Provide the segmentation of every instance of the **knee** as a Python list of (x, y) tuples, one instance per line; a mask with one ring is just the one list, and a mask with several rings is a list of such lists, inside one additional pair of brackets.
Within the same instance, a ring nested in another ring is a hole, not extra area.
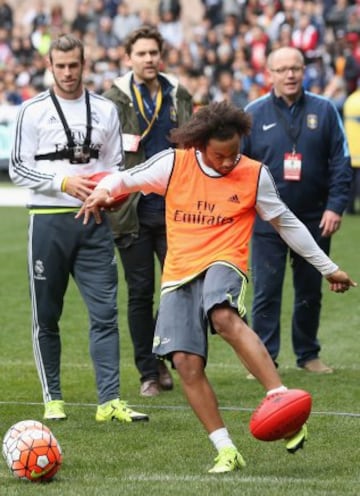
[(237, 318), (239, 321), (241, 320), (235, 311), (235, 310), (228, 306), (220, 307), (220, 306), (214, 308), (211, 312), (210, 317), (212, 325), (214, 329), (218, 334), (222, 335), (227, 332), (231, 330), (234, 326), (235, 322), (233, 321)]
[(182, 381), (188, 384), (195, 382), (199, 377), (203, 375), (204, 371), (204, 359), (198, 355), (194, 355), (182, 352), (175, 352), (172, 359), (174, 366), (178, 373)]

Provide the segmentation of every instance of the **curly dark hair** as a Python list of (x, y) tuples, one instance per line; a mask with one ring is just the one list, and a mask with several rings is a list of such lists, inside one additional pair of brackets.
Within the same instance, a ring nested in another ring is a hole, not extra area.
[(164, 40), (160, 32), (154, 27), (150, 25), (143, 25), (131, 32), (126, 38), (124, 42), (124, 46), (126, 54), (129, 55), (131, 54), (133, 45), (140, 39), (152, 39), (157, 42), (160, 53), (162, 53), (164, 44)]
[(179, 128), (172, 129), (170, 133), (170, 138), (172, 142), (177, 144), (183, 148), (191, 148), (204, 149), (207, 145), (210, 139), (216, 139), (222, 141), (230, 139), (237, 133), (240, 137), (249, 134), (251, 127), (251, 117), (244, 110), (233, 105), (225, 101), (220, 102), (213, 102), (201, 108), (193, 114), (189, 121)]

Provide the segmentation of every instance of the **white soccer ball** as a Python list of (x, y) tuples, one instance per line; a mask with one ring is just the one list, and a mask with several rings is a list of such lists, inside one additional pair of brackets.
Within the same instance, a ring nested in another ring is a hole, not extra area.
[(24, 431), (28, 429), (34, 428), (50, 432), (47, 426), (36, 420), (31, 420), (30, 419), (26, 420), (20, 421), (11, 426), (5, 434), (2, 445), (2, 454), (6, 461), (8, 451), (13, 443), (19, 435)]
[(34, 421), (22, 421), (10, 428), (5, 435), (3, 442), (3, 455), (8, 466), (11, 472), (16, 478), (25, 479), (35, 482), (39, 482), (45, 480), (50, 480), (58, 471), (62, 462), (62, 453), (60, 445), (50, 430), (45, 425), (40, 422)]

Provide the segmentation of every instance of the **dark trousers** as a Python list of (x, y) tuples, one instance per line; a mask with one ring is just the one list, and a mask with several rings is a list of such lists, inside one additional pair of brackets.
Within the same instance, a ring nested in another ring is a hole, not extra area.
[[(56, 214), (38, 214), (30, 216), (28, 257), (29, 277), (32, 311), (32, 333), (34, 357), (43, 392), (44, 402), (61, 399), (62, 395), (60, 379), (61, 345), (59, 322), (63, 311), (64, 299), (70, 276), (74, 278), (88, 310), (90, 347), (90, 353), (94, 366), (99, 404), (106, 402), (119, 396), (119, 341), (117, 303), (117, 289), (118, 277), (116, 260), (111, 232), (105, 217), (101, 224), (96, 224), (93, 217), (85, 227), (81, 220), (75, 219), (75, 212)], [(70, 332), (79, 332), (79, 329), (69, 329)]]
[[(317, 338), (320, 317), (322, 294), (322, 276), (317, 270), (289, 248), (275, 231), (263, 233), (254, 232), (252, 240), (252, 275), (254, 287), (254, 296), (252, 308), (252, 326), (265, 345), (274, 361), (277, 359), (280, 349), (280, 319), (282, 299), (282, 291), (288, 254), (289, 253), (293, 279), (294, 297), (292, 320), (292, 345), (299, 367), (311, 359), (317, 358), (320, 351), (320, 345)], [(319, 224), (320, 219), (306, 223), (309, 230), (322, 249), (328, 254), (330, 249), (330, 238), (323, 238), (320, 234)]]
[(158, 362), (152, 350), (155, 325), (154, 306), (156, 255), (162, 269), (166, 252), (166, 234), (164, 213), (148, 209), (147, 213), (142, 213), (140, 225), (139, 236), (132, 241), (131, 245), (125, 248), (118, 243), (117, 244), (124, 271), (128, 289), (128, 323), (134, 349), (134, 357), (136, 366), (140, 374), (141, 382), (154, 378), (158, 378)]

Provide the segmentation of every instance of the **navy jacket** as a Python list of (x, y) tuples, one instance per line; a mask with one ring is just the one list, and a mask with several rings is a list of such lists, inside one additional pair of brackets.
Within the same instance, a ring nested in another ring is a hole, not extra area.
[[(341, 215), (347, 206), (352, 176), (352, 169), (346, 137), (340, 115), (330, 100), (312, 93), (304, 91), (299, 100), (290, 108), (272, 92), (249, 103), (245, 110), (252, 115), (252, 128), (250, 136), (243, 139), (242, 152), (250, 157), (262, 162), (269, 167), (281, 197), (293, 212), (304, 222), (321, 218), (323, 211), (329, 209)], [(292, 152), (295, 142), (296, 152), (302, 155), (301, 181), (284, 180), (284, 154)], [(267, 230), (266, 223), (257, 220), (255, 230)]]

